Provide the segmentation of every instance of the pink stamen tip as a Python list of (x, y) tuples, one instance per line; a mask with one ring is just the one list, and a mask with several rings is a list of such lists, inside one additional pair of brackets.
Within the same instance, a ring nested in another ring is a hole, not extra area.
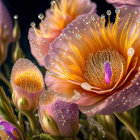
[(110, 84), (112, 75), (111, 65), (110, 62), (105, 62), (104, 66), (105, 68), (105, 80), (107, 84)]

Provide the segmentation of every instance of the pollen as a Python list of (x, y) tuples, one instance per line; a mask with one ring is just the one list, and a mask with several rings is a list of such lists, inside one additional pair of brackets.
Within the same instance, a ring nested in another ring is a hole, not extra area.
[(8, 135), (4, 132), (5, 131), (0, 129), (0, 136), (1, 140), (5, 140), (8, 139)]
[[(112, 88), (117, 82), (120, 78), (123, 72), (124, 74), (126, 70), (126, 61), (124, 57), (115, 50), (109, 48), (100, 51), (100, 50), (94, 54), (93, 53), (87, 58), (84, 70), (84, 76), (87, 80), (92, 86), (97, 87), (101, 89), (105, 89)], [(106, 82), (105, 75), (106, 75), (105, 68), (105, 64), (106, 62), (110, 63), (112, 72), (111, 79), (112, 80), (108, 83)]]
[(20, 74), (19, 73), (15, 79), (14, 83), (18, 86), (24, 90), (28, 92), (37, 92), (42, 89), (43, 85), (42, 81), (38, 74), (32, 70), (30, 70), (28, 71)]

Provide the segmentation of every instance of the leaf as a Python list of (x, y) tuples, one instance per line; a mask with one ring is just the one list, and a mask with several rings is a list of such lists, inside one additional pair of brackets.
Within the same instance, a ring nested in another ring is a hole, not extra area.
[(10, 108), (10, 101), (8, 97), (7, 97), (3, 88), (3, 87), (0, 86), (0, 99), (3, 100)]
[(122, 126), (120, 130), (119, 135), (120, 139), (125, 140), (133, 140), (133, 136), (132, 135), (128, 129), (127, 127), (123, 126)]
[(28, 140), (58, 140), (48, 134), (39, 134), (41, 135), (34, 136)]
[(6, 96), (5, 92), (1, 86), (0, 87), (0, 116), (1, 114), (3, 118), (9, 122), (10, 122), (16, 125), (16, 116), (14, 114), (13, 108), (11, 107), (9, 98)]
[(41, 134), (40, 136), (40, 140), (57, 140), (51, 136), (47, 134)]
[(11, 113), (11, 111), (6, 103), (0, 99), (0, 113), (5, 120), (7, 120), (7, 121), (12, 123), (16, 125), (16, 119), (15, 115)]
[(57, 125), (57, 124), (49, 114), (48, 115), (46, 111), (45, 113), (47, 114), (45, 116), (51, 128), (57, 133), (59, 133), (59, 129)]

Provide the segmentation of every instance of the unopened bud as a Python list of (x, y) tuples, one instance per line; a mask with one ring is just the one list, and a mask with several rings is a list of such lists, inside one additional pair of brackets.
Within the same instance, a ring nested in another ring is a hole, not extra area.
[(17, 40), (15, 48), (13, 48), (13, 51), (12, 56), (13, 62), (15, 62), (20, 58), (24, 58), (24, 54), (22, 50), (18, 41)]
[(51, 135), (55, 136), (70, 137), (74, 137), (78, 133), (79, 125), (79, 112), (78, 107), (76, 104), (72, 103), (64, 102), (58, 99), (57, 98), (56, 96), (52, 94), (53, 92), (53, 91), (49, 89), (42, 95), (41, 96), (39, 102), (39, 111), (40, 121), (43, 131), (50, 134)]
[(20, 30), (18, 22), (18, 16), (16, 14), (14, 17), (14, 23), (13, 34), (13, 38), (14, 42), (18, 41), (20, 38)]

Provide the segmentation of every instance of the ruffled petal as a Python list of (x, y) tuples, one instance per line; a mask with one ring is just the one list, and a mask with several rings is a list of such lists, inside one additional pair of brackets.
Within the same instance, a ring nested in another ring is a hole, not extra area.
[(119, 5), (131, 5), (140, 6), (140, 1), (138, 0), (107, 0), (108, 3)]
[(139, 105), (140, 103), (140, 87), (139, 89), (140, 81), (140, 69), (139, 72), (136, 74), (134, 79), (132, 80), (130, 85), (121, 90), (116, 92), (111, 95), (110, 95), (104, 99), (97, 103), (90, 106), (83, 106), (85, 107), (79, 106), (79, 109), (84, 113), (90, 115), (96, 114), (100, 114), (105, 115), (113, 113), (113, 112), (118, 113), (123, 112), (127, 110), (131, 109)]
[(53, 42), (67, 25), (73, 20), (78, 17), (83, 15), (87, 15), (92, 14), (96, 12), (96, 4), (91, 2), (90, 0), (74, 0), (76, 1), (71, 0), (67, 0), (65, 1), (61, 0), (59, 4), (59, 7), (55, 5), (54, 8), (55, 9), (50, 9), (46, 11), (46, 16), (44, 20), (40, 23), (40, 29), (37, 29), (34, 27), (29, 30), (29, 35), (28, 37), (30, 42), (31, 50), (31, 51), (33, 55), (37, 60), (41, 66), (44, 66), (44, 58), (47, 54), (49, 49), (49, 45)]

